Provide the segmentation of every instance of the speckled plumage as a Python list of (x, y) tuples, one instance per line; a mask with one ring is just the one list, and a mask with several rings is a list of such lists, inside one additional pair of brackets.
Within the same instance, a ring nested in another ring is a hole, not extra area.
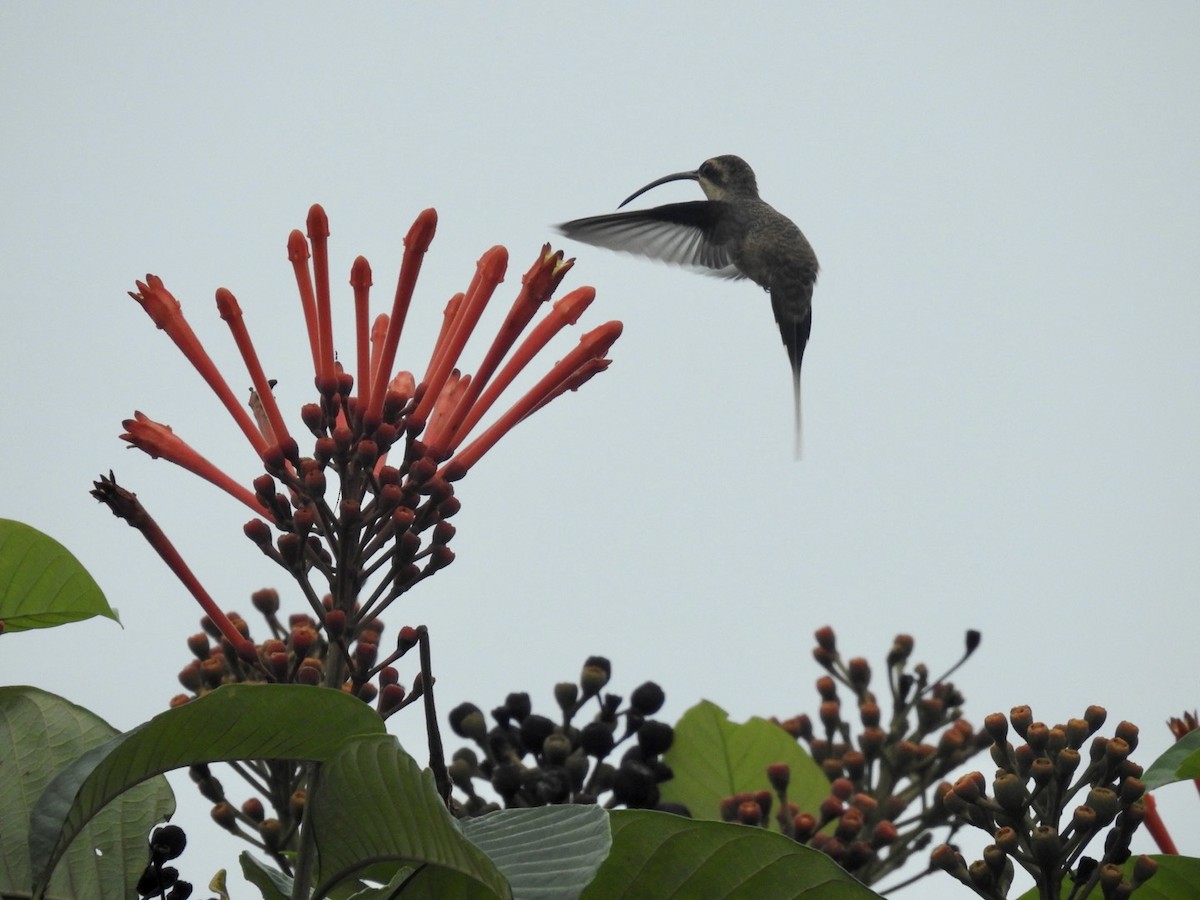
[(572, 220), (557, 227), (566, 236), (582, 242), (644, 256), (730, 278), (748, 278), (770, 293), (774, 315), (790, 360), (793, 376), (797, 457), (801, 447), (801, 397), (800, 380), (803, 357), (811, 329), (811, 297), (819, 267), (815, 253), (798, 226), (759, 197), (755, 176), (749, 165), (738, 156), (724, 155), (707, 160), (696, 171), (676, 173), (654, 181), (624, 200), (622, 207), (648, 190), (673, 180), (696, 180), (708, 200), (668, 204), (645, 210), (621, 212)]

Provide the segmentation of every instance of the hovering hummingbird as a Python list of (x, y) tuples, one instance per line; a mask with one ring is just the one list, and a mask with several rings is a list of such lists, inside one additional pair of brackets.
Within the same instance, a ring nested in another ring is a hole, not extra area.
[(677, 173), (657, 179), (626, 198), (618, 209), (657, 186), (676, 180), (697, 180), (708, 200), (672, 203), (645, 210), (612, 213), (572, 220), (557, 227), (567, 237), (593, 245), (644, 256), (732, 279), (749, 278), (768, 292), (793, 372), (796, 456), (801, 456), (801, 365), (811, 328), (811, 296), (819, 268), (815, 252), (798, 227), (759, 197), (755, 176), (748, 163), (735, 155), (721, 155), (705, 161), (697, 170)]

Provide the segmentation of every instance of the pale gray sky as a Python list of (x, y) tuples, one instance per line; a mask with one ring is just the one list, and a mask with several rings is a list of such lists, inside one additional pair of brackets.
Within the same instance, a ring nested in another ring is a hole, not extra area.
[[(789, 371), (765, 294), (747, 282), (729, 283), (580, 245), (565, 288), (591, 283), (600, 294), (584, 322), (625, 321), (609, 372), (520, 426), (459, 486), (457, 560), (388, 619), (432, 628), (441, 702), (496, 705), (508, 690), (530, 690), (542, 707), (589, 653), (611, 657), (618, 691), (653, 677), (667, 690), (669, 718), (705, 697), (739, 718), (816, 710), (811, 631), (831, 623), (847, 652), (880, 661), (897, 631), (913, 633), (919, 657), (936, 670), (956, 658), (967, 627), (983, 631), (983, 646), (958, 678), (972, 722), (1024, 702), (1052, 723), (1099, 703), (1144, 729), (1136, 759), (1146, 765), (1171, 742), (1163, 720), (1197, 705), (1200, 347), (1199, 8), (1189, 4), (741, 4), (705, 4), (173, 5), (120, 3), (0, 6), (0, 102), (6, 296), (0, 346), (14, 390), (0, 440), (11, 471), (0, 513), (48, 531), (84, 560), (123, 615), (124, 631), (105, 621), (4, 640), (3, 680), (53, 689), (128, 729), (166, 705), (200, 613), (136, 536), (86, 495), (92, 478), (111, 467), (158, 518), (223, 605), (248, 612), (250, 591), (287, 582), (240, 533), (245, 510), (177, 469), (122, 450), (120, 421), (140, 408), (248, 482), (258, 471), (242, 440), (205, 386), (125, 292), (148, 271), (162, 275), (234, 385), (247, 383), (211, 300), (219, 285), (235, 292), (295, 426), (312, 377), (284, 241), (314, 201), (326, 205), (341, 334), (350, 337), (349, 263), (361, 252), (373, 263), (378, 302), (391, 294), (405, 230), (422, 207), (436, 206), (441, 222), (419, 283), (400, 363), (423, 368), (446, 298), (466, 285), (483, 250), (501, 242), (513, 258), (493, 319), (496, 323), (555, 221), (604, 212), (647, 181), (728, 152), (751, 162), (764, 197), (802, 227), (823, 263), (805, 369), (805, 460), (791, 461)], [(179, 781), (180, 821), (195, 837), (183, 868), (198, 883), (241, 848), (215, 834), (189, 785)], [(1184, 784), (1160, 793), (1161, 808), (1182, 847), (1198, 852), (1200, 807)], [(657, 188), (646, 203), (699, 198), (694, 183)], [(419, 717), (401, 716), (395, 731), (421, 756)], [(922, 897), (963, 897), (948, 879), (921, 888)]]

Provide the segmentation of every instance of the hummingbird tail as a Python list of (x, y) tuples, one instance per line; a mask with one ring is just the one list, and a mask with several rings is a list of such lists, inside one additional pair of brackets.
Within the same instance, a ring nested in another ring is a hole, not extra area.
[(793, 385), (794, 391), (794, 426), (795, 430), (794, 443), (794, 458), (797, 462), (802, 459), (802, 451), (803, 447), (800, 372), (798, 368), (794, 371)]

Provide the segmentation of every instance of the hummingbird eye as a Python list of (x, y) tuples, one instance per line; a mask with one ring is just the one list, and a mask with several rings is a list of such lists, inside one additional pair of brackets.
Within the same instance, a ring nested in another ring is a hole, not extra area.
[(704, 162), (699, 168), (698, 173), (701, 177), (713, 182), (718, 182), (721, 180), (720, 175), (720, 168), (710, 160)]

